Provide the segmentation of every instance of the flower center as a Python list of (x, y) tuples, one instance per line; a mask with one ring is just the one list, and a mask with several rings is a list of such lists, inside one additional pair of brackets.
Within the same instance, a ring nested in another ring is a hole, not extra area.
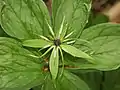
[(60, 39), (56, 39), (55, 41), (54, 39), (54, 45), (56, 46), (60, 46), (61, 42)]

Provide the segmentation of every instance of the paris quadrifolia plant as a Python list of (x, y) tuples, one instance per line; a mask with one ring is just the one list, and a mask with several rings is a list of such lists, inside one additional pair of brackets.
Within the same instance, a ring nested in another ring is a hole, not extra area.
[[(91, 0), (52, 0), (52, 15), (48, 12), (47, 8), (42, 0), (0, 0), (0, 24), (5, 32), (9, 37), (0, 37), (0, 90), (28, 90), (32, 88), (35, 90), (90, 90), (87, 84), (79, 77), (73, 71), (88, 70), (98, 70), (105, 71), (114, 70), (120, 67), (120, 25), (116, 24), (106, 23), (96, 25), (85, 29), (85, 27), (88, 22), (89, 15), (91, 10)], [(33, 88), (39, 85), (40, 89)]]

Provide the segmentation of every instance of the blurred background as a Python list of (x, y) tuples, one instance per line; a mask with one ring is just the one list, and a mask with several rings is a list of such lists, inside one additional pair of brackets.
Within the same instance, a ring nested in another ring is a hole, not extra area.
[[(102, 14), (108, 17), (109, 21), (115, 23), (120, 23), (120, 0), (92, 0), (92, 14), (93, 12), (95, 16), (96, 15)], [(51, 13), (51, 4), (52, 0), (43, 0), (46, 4), (50, 13)]]

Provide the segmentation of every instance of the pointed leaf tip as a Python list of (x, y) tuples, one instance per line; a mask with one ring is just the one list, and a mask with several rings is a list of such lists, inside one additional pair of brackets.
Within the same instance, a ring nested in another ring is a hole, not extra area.
[(90, 62), (93, 63), (93, 58), (84, 52), (78, 49), (73, 46), (69, 45), (61, 45), (62, 49), (69, 54), (75, 57), (81, 58), (85, 58), (86, 59)]

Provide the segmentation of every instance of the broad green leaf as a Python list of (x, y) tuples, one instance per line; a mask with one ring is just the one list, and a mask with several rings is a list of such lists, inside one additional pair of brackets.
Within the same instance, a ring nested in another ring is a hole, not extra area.
[(61, 24), (63, 20), (64, 16), (65, 18), (65, 23), (69, 24), (68, 27), (67, 33), (71, 33), (69, 32), (74, 31), (74, 33), (72, 37), (78, 37), (80, 34), (85, 25), (86, 25), (88, 17), (89, 12), (91, 7), (90, 0), (52, 0), (52, 16), (53, 26), (54, 32), (57, 34), (58, 33), (61, 26)]
[(58, 74), (59, 60), (59, 54), (58, 47), (54, 47), (54, 48), (51, 54), (49, 64), (51, 74), (53, 79), (57, 79), (56, 78)]
[(91, 40), (98, 37), (107, 36), (120, 36), (120, 25), (118, 24), (106, 23), (102, 23), (104, 24), (99, 24), (91, 27), (84, 30), (80, 38), (83, 39), (87, 40)]
[(64, 71), (64, 73), (62, 77), (57, 80), (55, 86), (53, 83), (51, 79), (49, 78), (51, 77), (46, 78), (46, 81), (43, 85), (43, 86), (42, 90), (90, 90), (90, 89), (86, 83), (80, 78), (73, 74), (67, 71)]
[(93, 54), (92, 52), (92, 57), (95, 58), (95, 59), (99, 66), (100, 65), (102, 69), (102, 65), (106, 66), (106, 68), (110, 69), (114, 68), (112, 69), (117, 68), (120, 66), (120, 59), (119, 61), (120, 57), (120, 46), (119, 48), (120, 42), (120, 36), (103, 36), (105, 37), (101, 37), (95, 38), (91, 40), (92, 46), (91, 45), (92, 50)]
[(1, 19), (1, 23), (3, 28), (7, 34), (13, 37), (15, 37), (19, 39), (26, 39), (37, 38), (39, 34), (40, 35), (46, 35), (49, 29), (46, 23), (46, 22), (50, 23), (50, 19), (49, 14), (47, 10), (47, 8), (42, 0), (4, 0), (0, 1), (1, 3), (2, 1), (5, 5), (4, 9), (2, 11)]
[[(88, 47), (84, 46), (78, 47), (84, 51), (87, 50), (87, 53), (91, 54), (91, 55), (96, 61), (95, 60), (96, 64), (81, 64), (83, 65), (79, 64), (79, 65), (82, 70), (82, 68), (85, 69), (97, 69), (105, 71), (109, 70), (113, 70), (119, 68), (120, 66), (120, 59), (119, 61), (120, 55), (120, 46), (119, 48), (120, 40), (120, 36), (105, 36), (101, 37), (98, 37), (91, 40), (90, 40), (92, 44), (90, 47), (92, 48), (89, 49)], [(78, 66), (77, 62), (76, 65), (77, 66)]]
[(65, 71), (63, 77), (60, 81), (60, 85), (61, 89), (59, 90), (90, 90), (90, 88), (88, 86), (82, 79), (75, 75), (67, 71)]
[(66, 67), (67, 70), (75, 71), (76, 70), (86, 70), (84, 72), (87, 70), (96, 70), (105, 71), (109, 71), (118, 69), (120, 65), (112, 65), (110, 66), (109, 64), (109, 66), (106, 64), (100, 64), (102, 63), (98, 64), (100, 63), (94, 64), (92, 64), (87, 62), (86, 63), (84, 59), (80, 60), (82, 59), (72, 58), (67, 58), (66, 56), (65, 61), (65, 65), (69, 67)]
[(36, 48), (44, 48), (44, 47), (52, 45), (52, 42), (47, 41), (42, 39), (34, 39), (30, 40), (27, 40), (23, 41), (23, 46), (31, 47)]
[(44, 66), (40, 63), (39, 59), (34, 58), (29, 55), (33, 55), (34, 54), (29, 51), (23, 48), (22, 49), (22, 44), (13, 39), (7, 38), (5, 38), (1, 37), (0, 40), (0, 90), (25, 90), (30, 89), (30, 88), (40, 84), (44, 81), (44, 75), (42, 71), (42, 66)]
[[(87, 46), (86, 48), (86, 46), (82, 46), (82, 45), (77, 48), (84, 50), (82, 51), (85, 51), (90, 54), (91, 54), (91, 55), (96, 61), (97, 65), (90, 65), (92, 64), (84, 65), (89, 68), (93, 68), (101, 70), (111, 70), (119, 68), (120, 64), (119, 57), (120, 59), (120, 50), (119, 46), (120, 42), (120, 26), (119, 24), (115, 24), (105, 23), (107, 24), (102, 24), (94, 26), (83, 31), (82, 36), (81, 34), (81, 39), (85, 39), (89, 41), (89, 42), (93, 44)], [(91, 48), (88, 48), (89, 47)]]
[(73, 46), (69, 45), (61, 45), (62, 49), (69, 54), (75, 57), (84, 58), (86, 58), (88, 61), (93, 63), (94, 62), (92, 57), (90, 56), (86, 53), (78, 49)]

